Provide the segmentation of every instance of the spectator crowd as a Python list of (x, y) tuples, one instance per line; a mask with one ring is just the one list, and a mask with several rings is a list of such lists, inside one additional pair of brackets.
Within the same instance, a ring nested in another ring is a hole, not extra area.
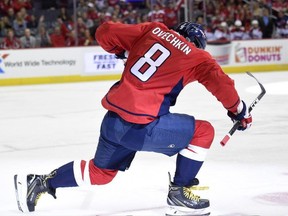
[[(89, 46), (97, 44), (94, 38), (94, 33), (97, 27), (105, 21), (112, 21), (132, 24), (155, 21), (162, 22), (172, 29), (180, 22), (184, 19), (183, 0), (75, 0), (51, 0), (47, 1), (35, 0), (0, 0), (0, 49), (11, 49), (45, 47)], [(288, 38), (288, 4), (287, 0), (261, 1), (219, 0), (213, 1), (211, 0), (201, 1), (193, 0), (193, 19), (198, 23), (204, 25), (208, 41), (224, 41), (254, 39)]]
[[(213, 6), (209, 5), (207, 16), (209, 20), (206, 30), (208, 41), (221, 41), (259, 39), (282, 38), (288, 38), (288, 2), (284, 0), (272, 1), (235, 1), (231, 0), (229, 1), (218, 1), (218, 3)], [(200, 14), (198, 19), (200, 23), (203, 22)]]

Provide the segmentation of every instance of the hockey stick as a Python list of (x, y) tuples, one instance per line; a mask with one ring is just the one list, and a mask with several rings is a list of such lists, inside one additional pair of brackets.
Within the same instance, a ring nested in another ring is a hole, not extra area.
[[(253, 76), (250, 72), (246, 72), (247, 74), (255, 79), (259, 85), (261, 89), (261, 93), (256, 97), (249, 107), (248, 111), (251, 112), (256, 105), (261, 99), (264, 95), (265, 95), (266, 91), (263, 85), (259, 82), (257, 78)], [(241, 123), (240, 121), (236, 121), (233, 126), (230, 130), (221, 141), (220, 143), (223, 147), (228, 142), (231, 137), (240, 125)]]

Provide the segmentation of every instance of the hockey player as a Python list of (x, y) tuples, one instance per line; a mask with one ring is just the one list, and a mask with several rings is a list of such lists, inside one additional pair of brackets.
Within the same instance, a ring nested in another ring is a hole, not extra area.
[(237, 20), (234, 22), (234, 26), (231, 29), (231, 40), (242, 40), (249, 39), (248, 35), (245, 30), (245, 29), (242, 25), (242, 24), (241, 20)]
[(252, 20), (251, 25), (249, 32), (250, 39), (262, 39), (262, 36), (263, 34), (259, 26), (259, 24), (258, 20)]
[(205, 51), (206, 39), (203, 29), (200, 25), (189, 22), (181, 23), (175, 30), (169, 30), (164, 24), (156, 22), (150, 22), (133, 25), (109, 22), (105, 22), (96, 30), (96, 38), (101, 47), (108, 52), (114, 54), (119, 58), (126, 58), (125, 53), (129, 53), (121, 79), (113, 85), (102, 100), (102, 105), (108, 110), (102, 122), (99, 140), (94, 158), (89, 161), (73, 161), (58, 168), (46, 175), (31, 174), (26, 176), (15, 175), (15, 183), (19, 209), (23, 211), (34, 211), (40, 194), (47, 192), (55, 197), (57, 187), (76, 187), (84, 184), (99, 185), (110, 183), (119, 170), (124, 171), (129, 167), (137, 151), (149, 151), (164, 154), (168, 156), (177, 155), (174, 179), (170, 182), (167, 202), (170, 208), (167, 215), (187, 214), (192, 215), (209, 214), (209, 200), (201, 198), (193, 193), (193, 188), (200, 182), (195, 178), (203, 163), (214, 138), (214, 128), (208, 121), (196, 119), (190, 115), (169, 112), (169, 107), (175, 105), (177, 96), (186, 85), (194, 81), (198, 81), (221, 102), (232, 120), (241, 122), (240, 130), (244, 130), (252, 124), (252, 118), (247, 109), (245, 104), (240, 98), (234, 86), (234, 81), (225, 74), (213, 58)]
[(231, 41), (231, 37), (229, 27), (226, 22), (222, 21), (224, 22), (221, 22), (219, 26), (215, 29), (214, 34), (214, 40), (220, 42), (226, 42)]

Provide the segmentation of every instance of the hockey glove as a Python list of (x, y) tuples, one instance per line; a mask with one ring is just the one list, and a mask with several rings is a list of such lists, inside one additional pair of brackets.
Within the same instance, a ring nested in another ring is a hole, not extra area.
[(128, 54), (127, 51), (124, 51), (119, 54), (115, 54), (115, 58), (118, 59), (127, 59)]
[(237, 113), (234, 113), (230, 111), (228, 111), (227, 115), (230, 117), (233, 122), (240, 121), (241, 124), (240, 125), (237, 129), (238, 130), (244, 130), (248, 128), (252, 125), (252, 117), (250, 113), (249, 113), (246, 105), (244, 101), (241, 101), (237, 108)]

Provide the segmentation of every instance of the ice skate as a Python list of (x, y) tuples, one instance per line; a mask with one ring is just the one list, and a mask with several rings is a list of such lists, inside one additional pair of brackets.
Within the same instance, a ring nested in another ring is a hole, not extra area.
[(56, 199), (56, 190), (49, 187), (47, 180), (54, 177), (56, 173), (56, 171), (54, 171), (47, 175), (37, 175), (33, 174), (25, 175), (15, 175), (14, 178), (15, 189), (18, 208), (20, 211), (25, 212), (33, 212), (41, 195), (44, 193), (48, 192), (50, 194)]
[(199, 183), (198, 179), (194, 179), (192, 185), (189, 187), (183, 187), (174, 185), (171, 181), (171, 178), (169, 173), (169, 191), (167, 199), (168, 206), (169, 206), (166, 212), (166, 216), (175, 216), (173, 215), (182, 216), (205, 216), (210, 215), (209, 208), (210, 205), (209, 200), (205, 199), (201, 199), (200, 196), (194, 194), (193, 191), (196, 190), (200, 190), (207, 189), (207, 187), (199, 188), (199, 189), (194, 185), (198, 185)]

